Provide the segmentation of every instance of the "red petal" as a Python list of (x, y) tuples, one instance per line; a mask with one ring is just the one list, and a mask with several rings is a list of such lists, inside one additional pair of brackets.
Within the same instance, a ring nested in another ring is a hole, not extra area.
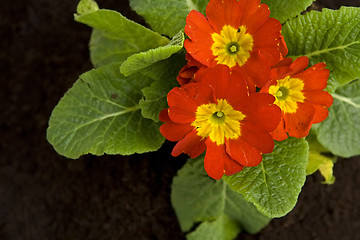
[(297, 74), (292, 77), (294, 78), (298, 78), (303, 80), (304, 84), (304, 89), (305, 91), (318, 90), (323, 90), (327, 86), (327, 82), (329, 75), (329, 70), (324, 68), (326, 66), (325, 63), (318, 63), (313, 66), (309, 68), (304, 71)]
[(251, 145), (239, 138), (240, 139), (227, 139), (226, 142), (226, 151), (231, 157), (231, 158), (235, 160), (243, 166), (245, 167), (249, 167), (256, 166), (261, 163), (262, 159), (262, 156), (260, 152), (255, 148), (251, 146)]
[(218, 145), (209, 139), (206, 141), (207, 149), (204, 161), (204, 165), (205, 169), (209, 176), (217, 180), (221, 179), (224, 173), (227, 175), (232, 175), (239, 172), (243, 169), (243, 166), (234, 160), (230, 158), (230, 156), (226, 153), (224, 144)]
[(332, 97), (328, 92), (324, 91), (307, 91), (303, 93), (307, 102), (313, 104), (315, 111), (314, 119), (313, 119), (312, 123), (318, 123), (326, 119), (328, 115), (328, 110), (326, 109), (331, 106), (333, 102), (333, 98)]
[(211, 65), (215, 58), (212, 54), (211, 48), (213, 41), (211, 35), (214, 31), (210, 25), (205, 17), (199, 12), (192, 10), (188, 15), (186, 20), (185, 33), (191, 38), (185, 40), (184, 45), (188, 53), (192, 55), (194, 59), (207, 66)]
[(248, 105), (242, 111), (246, 116), (243, 122), (249, 122), (255, 125), (259, 128), (269, 132), (276, 128), (280, 120), (281, 116), (281, 112), (280, 108), (272, 104), (275, 99), (272, 95), (265, 93), (256, 93), (251, 95), (251, 98)]
[(281, 117), (281, 112), (280, 108), (275, 105), (272, 105), (265, 108), (266, 107), (259, 109), (261, 110), (246, 115), (246, 117), (243, 122), (248, 122), (254, 124), (258, 128), (267, 132), (270, 132), (274, 130), (278, 125), (280, 121)]
[(249, 100), (248, 105), (246, 105), (247, 110), (243, 110), (246, 114), (258, 111), (259, 109), (270, 105), (275, 101), (275, 97), (270, 94), (266, 93), (256, 93), (251, 95)]
[(244, 11), (243, 2), (245, 1), (229, 0), (224, 1), (222, 0), (210, 0), (207, 6), (206, 11), (206, 15), (212, 27), (219, 33), (225, 25), (229, 25), (237, 29), (239, 28), (240, 24), (240, 19), (241, 15)]
[(245, 8), (247, 10), (243, 12), (243, 15), (241, 20), (241, 24), (245, 25), (247, 28), (247, 32), (251, 33), (249, 34), (254, 34), (260, 26), (264, 24), (265, 22), (269, 20), (270, 11), (268, 5), (264, 4), (259, 5), (261, 1), (245, 1), (247, 5)]
[(291, 65), (290, 63), (290, 67), (292, 70), (292, 72), (288, 74), (291, 75), (293, 75), (304, 70), (308, 65), (309, 63), (309, 59), (305, 56), (301, 56), (303, 57), (299, 57), (296, 59), (294, 61)]
[(274, 130), (278, 125), (280, 121), (281, 117), (281, 110), (278, 106), (274, 105), (270, 105), (272, 106), (268, 106), (261, 108), (257, 111), (246, 115), (247, 116), (244, 121), (253, 123), (255, 125), (259, 128), (260, 128), (268, 132), (270, 132)]
[(181, 140), (175, 145), (172, 152), (172, 156), (177, 156), (181, 154), (181, 153), (185, 153), (189, 155), (191, 158), (195, 158), (205, 151), (206, 147), (206, 146), (202, 137), (197, 135), (197, 130), (193, 130), (189, 133)]
[(189, 124), (178, 124), (171, 122), (167, 122), (160, 126), (160, 133), (167, 139), (171, 141), (178, 141), (182, 139), (190, 132), (195, 128)]
[(208, 69), (202, 73), (199, 77), (202, 82), (210, 85), (214, 88), (216, 99), (226, 99), (229, 104), (235, 109), (238, 105), (243, 105), (249, 101), (248, 90), (246, 86), (246, 83), (242, 75), (237, 71), (232, 71), (230, 75), (230, 69), (224, 65), (220, 65)]
[(275, 80), (276, 82), (271, 84), (271, 85), (275, 85), (277, 84), (277, 80), (282, 79), (289, 75), (289, 73), (293, 70), (289, 67), (283, 66), (279, 66), (281, 67), (272, 68), (270, 73), (270, 77), (268, 78), (272, 79), (269, 81), (273, 81)]
[(252, 123), (246, 122), (247, 123), (244, 122), (241, 126), (241, 139), (245, 141), (251, 145), (253, 147), (262, 153), (270, 153), (273, 151), (274, 147), (274, 141), (272, 137), (268, 132), (259, 130), (258, 126)]
[(224, 163), (225, 159), (229, 157), (225, 151), (225, 148), (223, 144), (219, 146), (208, 138), (205, 143), (206, 143), (207, 148), (206, 149), (206, 153), (204, 161), (204, 167), (208, 175), (213, 178), (217, 180), (221, 179), (225, 171), (224, 168), (225, 168)]
[(196, 110), (192, 111), (188, 111), (192, 109), (186, 109), (186, 106), (182, 107), (184, 108), (173, 107), (169, 108), (169, 115), (172, 121), (176, 123), (183, 124), (189, 124), (193, 122), (195, 120), (196, 116), (195, 117)]
[(200, 69), (198, 67), (194, 66), (185, 65), (180, 71), (179, 74), (176, 79), (181, 86), (186, 84), (190, 82), (194, 77), (195, 73)]
[(327, 108), (323, 106), (319, 105), (313, 105), (314, 109), (315, 109), (315, 113), (312, 123), (314, 124), (319, 123), (323, 121), (327, 118), (329, 112)]
[(253, 82), (258, 87), (262, 87), (266, 84), (269, 79), (270, 73), (270, 66), (269, 62), (265, 56), (263, 55), (258, 51), (257, 52), (253, 52), (248, 60), (245, 64), (241, 69), (242, 72), (245, 77), (250, 79), (246, 79), (248, 83), (249, 82)]
[(286, 134), (285, 127), (284, 119), (282, 117), (280, 121), (280, 122), (275, 130), (274, 130), (270, 133), (272, 136), (274, 140), (278, 141), (282, 141), (288, 138), (288, 135)]
[(245, 78), (241, 73), (240, 71), (233, 70), (230, 76), (230, 77), (229, 81), (223, 96), (222, 97), (227, 99), (230, 104), (231, 104), (233, 108), (237, 109), (239, 107), (238, 106), (246, 104), (249, 100), (249, 91)]
[(298, 101), (298, 107), (296, 112), (291, 114), (288, 113), (284, 115), (285, 127), (285, 131), (292, 137), (302, 138), (307, 136), (311, 127), (315, 112), (314, 108), (311, 104), (303, 103), (299, 103)]
[(282, 57), (284, 57), (285, 60), (285, 57), (288, 53), (288, 49), (284, 38), (281, 34), (280, 39), (280, 45), (279, 47)]
[(162, 122), (170, 122), (171, 120), (168, 115), (168, 109), (163, 109), (159, 114), (159, 120)]
[(167, 96), (168, 100), (169, 110), (168, 110), (171, 120), (176, 123), (192, 123), (195, 119), (195, 114), (198, 106), (212, 102), (216, 102), (213, 89), (211, 86), (205, 84), (197, 83), (191, 83), (183, 86), (179, 88), (177, 87), (171, 90)]
[(201, 82), (212, 86), (215, 92), (215, 95), (217, 99), (225, 98), (224, 97), (227, 88), (230, 77), (230, 71), (228, 67), (224, 65), (217, 65), (217, 66), (210, 68), (208, 68), (201, 73), (200, 75), (196, 75), (196, 78), (195, 76), (197, 82)]
[(225, 174), (228, 176), (235, 174), (241, 171), (244, 167), (245, 166), (243, 166), (234, 160), (228, 157), (224, 159), (224, 162)]
[(274, 68), (283, 67), (289, 67), (293, 61), (292, 58), (288, 57), (284, 57), (281, 61), (274, 66)]
[(328, 108), (332, 105), (333, 101), (333, 99), (331, 95), (328, 92), (324, 91), (305, 91), (304, 94), (306, 101), (313, 104), (320, 105), (324, 106)]
[(164, 109), (160, 112), (159, 116), (159, 120), (166, 123), (161, 126), (160, 127), (160, 133), (167, 139), (171, 141), (178, 141), (185, 137), (186, 135), (194, 129), (194, 127), (188, 124), (177, 124), (171, 121), (171, 120), (168, 114), (168, 109)]
[(305, 56), (297, 58), (293, 63), (291, 58), (285, 58), (277, 64), (276, 65), (271, 71), (270, 75), (270, 79), (275, 80), (283, 79), (287, 76), (291, 76), (295, 74), (304, 70), (308, 65), (309, 61), (307, 57), (306, 58)]
[(187, 64), (187, 65), (191, 66), (195, 66), (199, 68), (203, 65), (202, 64), (194, 59), (189, 53), (186, 53), (185, 59), (188, 61)]
[(272, 18), (268, 18), (270, 19), (262, 25), (253, 35), (254, 41), (254, 51), (259, 50), (265, 57), (269, 63), (270, 67), (276, 65), (280, 60), (282, 56), (280, 51), (281, 31), (282, 27), (280, 22), (277, 20)]

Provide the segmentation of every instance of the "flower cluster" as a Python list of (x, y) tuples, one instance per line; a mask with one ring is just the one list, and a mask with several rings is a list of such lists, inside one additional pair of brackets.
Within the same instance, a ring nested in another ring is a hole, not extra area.
[(307, 57), (300, 57), (294, 60), (285, 57), (288, 51), (281, 30), (282, 26), (278, 20), (269, 17), (270, 11), (266, 4), (260, 4), (260, 0), (210, 0), (206, 9), (206, 17), (194, 10), (189, 13), (186, 20), (185, 32), (188, 37), (185, 41), (187, 65), (181, 70), (177, 79), (180, 85), (169, 92), (167, 97), (169, 108), (162, 111), (159, 117), (164, 124), (160, 127), (160, 131), (166, 139), (177, 142), (172, 152), (173, 157), (185, 153), (195, 158), (205, 151), (204, 167), (209, 176), (219, 180), (224, 174), (231, 175), (240, 171), (245, 167), (251, 167), (260, 164), (262, 160), (262, 154), (271, 153), (274, 147), (274, 140), (281, 141), (290, 136), (300, 138), (307, 136), (312, 124), (321, 122), (327, 117), (332, 101), (331, 95), (324, 91), (329, 74), (324, 63), (319, 63), (307, 69), (309, 62)]

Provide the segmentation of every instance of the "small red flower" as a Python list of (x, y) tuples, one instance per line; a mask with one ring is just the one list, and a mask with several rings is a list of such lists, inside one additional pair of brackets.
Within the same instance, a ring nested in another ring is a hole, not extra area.
[(189, 13), (186, 20), (185, 33), (191, 38), (186, 40), (184, 45), (188, 53), (192, 55), (195, 59), (206, 66), (211, 67), (218, 65), (226, 65), (232, 70), (239, 70), (250, 86), (254, 84), (259, 87), (264, 86), (268, 79), (271, 67), (278, 63), (282, 57), (281, 51), (283, 47), (281, 40), (281, 26), (280, 22), (273, 18), (269, 18), (270, 12), (267, 4), (260, 4), (260, 0), (210, 0), (206, 9), (206, 17), (194, 10)]
[(260, 92), (269, 93), (276, 98), (274, 104), (280, 107), (282, 114), (280, 123), (276, 129), (271, 133), (275, 140), (281, 141), (285, 139), (289, 136), (300, 138), (307, 136), (312, 125), (325, 120), (328, 115), (328, 109), (332, 104), (333, 100), (331, 95), (323, 89), (327, 86), (327, 82), (329, 75), (329, 70), (325, 69), (326, 63), (318, 63), (308, 69), (304, 70), (310, 62), (306, 56), (297, 58), (293, 63), (290, 58), (286, 58), (277, 65), (271, 72), (270, 80)]
[(187, 60), (187, 64), (181, 69), (177, 77), (177, 80), (178, 82), (181, 86), (188, 83), (193, 82), (194, 82), (195, 73), (200, 72), (205, 69), (208, 68), (204, 65), (203, 65), (194, 59), (191, 55), (187, 53), (185, 59)]
[(173, 157), (187, 152), (193, 159), (206, 150), (204, 165), (205, 169), (209, 176), (215, 179), (220, 179), (224, 174), (231, 175), (241, 171), (245, 167), (257, 166), (262, 160), (262, 153), (269, 153), (273, 151), (274, 142), (269, 132), (275, 129), (279, 122), (281, 112), (279, 108), (272, 104), (275, 98), (269, 94), (263, 93), (256, 93), (249, 95), (246, 83), (237, 72), (230, 73), (228, 66), (218, 66), (208, 70), (201, 75), (201, 82), (191, 83), (172, 89), (167, 96), (169, 108), (162, 111), (159, 117), (161, 121), (166, 122), (160, 127), (160, 131), (169, 141), (178, 141), (172, 152)]

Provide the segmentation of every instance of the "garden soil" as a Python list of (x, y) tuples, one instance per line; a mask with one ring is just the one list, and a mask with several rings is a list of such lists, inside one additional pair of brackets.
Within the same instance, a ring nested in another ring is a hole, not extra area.
[[(170, 202), (170, 188), (173, 177), (186, 161), (185, 157), (172, 158), (170, 154), (173, 143), (166, 142), (158, 152), (128, 156), (105, 156), (99, 157), (88, 155), (76, 160), (67, 159), (58, 155), (46, 139), (46, 130), (51, 112), (61, 97), (72, 85), (80, 74), (92, 68), (89, 58), (88, 43), (91, 31), (87, 26), (72, 21), (78, 0), (0, 0), (0, 7), (0, 145), (0, 240), (46, 240), (59, 239), (63, 240), (162, 239), (184, 239)], [(334, 168), (336, 182), (330, 186), (321, 184), (322, 178), (318, 173), (308, 177), (293, 211), (283, 218), (275, 219), (257, 235), (240, 234), (238, 239), (297, 239), (356, 240), (360, 238), (360, 157), (346, 159), (339, 159)], [(124, 15), (144, 25), (144, 20), (130, 10), (128, 1), (98, 0), (100, 7), (118, 10)], [(324, 1), (318, 2), (317, 7), (325, 6), (335, 8), (347, 4), (360, 5), (358, 1)]]

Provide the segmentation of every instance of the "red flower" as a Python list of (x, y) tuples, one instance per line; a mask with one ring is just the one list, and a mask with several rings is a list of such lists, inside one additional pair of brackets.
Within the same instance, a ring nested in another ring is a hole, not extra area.
[(260, 87), (264, 86), (268, 79), (271, 67), (278, 63), (282, 57), (280, 50), (281, 46), (281, 23), (275, 19), (269, 17), (270, 12), (267, 4), (260, 4), (260, 0), (210, 0), (206, 10), (206, 17), (194, 10), (189, 13), (186, 20), (185, 33), (191, 38), (186, 40), (184, 45), (188, 53), (192, 55), (199, 62), (209, 67), (212, 67), (219, 64), (228, 66), (232, 70), (239, 70), (247, 82), (253, 85)]
[(245, 167), (257, 166), (262, 160), (262, 153), (269, 153), (273, 150), (274, 142), (269, 132), (277, 127), (280, 117), (280, 109), (272, 104), (275, 98), (269, 94), (263, 93), (256, 93), (249, 95), (245, 82), (237, 72), (230, 73), (228, 66), (218, 66), (207, 70), (201, 76), (201, 82), (191, 83), (172, 89), (167, 96), (169, 108), (162, 111), (159, 117), (161, 121), (166, 122), (160, 127), (160, 131), (169, 141), (178, 141), (172, 152), (173, 157), (187, 152), (193, 159), (206, 150), (204, 165), (205, 169), (209, 176), (215, 179), (220, 179), (224, 174), (231, 175), (241, 171)]
[(185, 59), (187, 60), (187, 64), (181, 69), (177, 77), (177, 80), (178, 82), (181, 86), (188, 83), (193, 82), (194, 82), (195, 73), (196, 73), (199, 71), (205, 70), (207, 67), (203, 65), (194, 59), (191, 55), (187, 53)]
[(286, 58), (277, 65), (277, 67), (272, 69), (270, 79), (271, 79), (265, 87), (261, 89), (261, 92), (269, 93), (276, 97), (274, 104), (278, 105), (282, 111), (282, 115), (280, 123), (276, 129), (271, 133), (275, 140), (281, 141), (285, 139), (289, 136), (300, 138), (307, 136), (312, 125), (325, 120), (328, 115), (328, 109), (332, 104), (333, 100), (331, 95), (327, 92), (323, 91), (327, 85), (327, 81), (329, 76), (329, 70), (325, 68), (325, 63), (318, 63), (308, 69), (304, 70), (310, 62), (306, 56), (297, 58), (293, 63), (291, 59)]

